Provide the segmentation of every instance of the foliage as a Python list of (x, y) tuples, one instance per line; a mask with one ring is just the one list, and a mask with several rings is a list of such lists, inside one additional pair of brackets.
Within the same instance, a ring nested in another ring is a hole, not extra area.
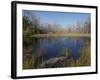
[(91, 59), (90, 50), (90, 46), (87, 46), (83, 48), (80, 53), (80, 57), (76, 60), (75, 60), (72, 58), (67, 59), (66, 66), (69, 67), (83, 66), (90, 66), (91, 64)]
[(36, 68), (35, 62), (36, 64), (36, 58), (34, 54), (34, 52), (31, 56), (31, 57), (28, 56), (24, 57), (23, 65), (23, 69), (31, 69)]
[(75, 62), (73, 58), (72, 57), (68, 59), (67, 60), (65, 66), (68, 67), (74, 67), (75, 66)]
[(59, 56), (63, 56), (68, 58), (70, 56), (70, 52), (68, 48), (63, 48)]
[[(51, 23), (51, 24), (49, 23), (41, 25), (38, 18), (37, 17), (33, 12), (27, 12), (27, 10), (23, 16), (23, 47), (26, 51), (24, 51), (23, 67), (23, 69), (28, 69), (37, 68), (36, 63), (36, 56), (33, 52), (33, 54), (28, 53), (27, 55), (27, 46), (28, 47), (34, 43), (36, 42), (35, 38), (31, 37), (36, 34), (53, 33), (67, 33), (65, 32), (74, 33), (89, 33), (90, 35), (90, 29), (91, 31), (90, 26), (91, 26), (90, 23), (90, 19), (88, 18), (85, 22), (81, 23), (79, 23), (79, 22), (75, 24), (78, 26), (74, 26), (73, 23), (70, 27), (66, 27), (66, 29), (62, 30), (61, 27), (61, 25), (57, 23)], [(91, 60), (90, 50), (90, 46), (85, 46), (80, 52), (80, 57), (76, 60), (75, 60), (71, 57), (69, 56), (71, 55), (69, 49), (67, 48), (62, 49), (61, 54), (58, 56), (63, 56), (67, 58), (66, 61), (66, 62), (65, 66), (68, 67), (83, 66), (90, 66)], [(43, 63), (42, 59), (41, 60)]]
[(81, 50), (81, 54), (78, 60), (76, 60), (76, 64), (74, 65), (79, 66), (90, 66), (91, 64), (90, 65), (91, 61), (90, 48), (88, 45), (87, 47), (85, 47)]
[[(40, 30), (38, 28), (39, 23), (36, 17), (35, 17), (35, 19), (31, 19), (35, 21), (32, 21), (29, 19), (29, 17), (28, 17), (29, 15), (28, 16), (23, 16), (23, 45), (26, 46), (30, 45), (32, 42), (33, 39), (31, 36), (35, 34), (39, 34), (40, 33)], [(34, 18), (34, 17), (33, 18)]]

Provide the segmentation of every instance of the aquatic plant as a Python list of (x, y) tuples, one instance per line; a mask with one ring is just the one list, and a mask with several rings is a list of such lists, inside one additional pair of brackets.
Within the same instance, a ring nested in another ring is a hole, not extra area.
[(70, 50), (68, 48), (64, 48), (61, 50), (61, 54), (60, 52), (59, 56), (63, 56), (67, 58), (70, 56)]
[(78, 60), (77, 58), (75, 65), (78, 66), (90, 66), (91, 64), (91, 59), (90, 50), (90, 46), (88, 46), (84, 47), (81, 51), (81, 54), (79, 58)]

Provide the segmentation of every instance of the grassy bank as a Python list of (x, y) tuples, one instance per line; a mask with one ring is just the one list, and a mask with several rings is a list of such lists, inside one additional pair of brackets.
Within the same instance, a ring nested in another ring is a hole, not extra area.
[(90, 37), (91, 35), (90, 34), (78, 33), (71, 33), (65, 34), (59, 33), (61, 34), (56, 33), (58, 34), (36, 34), (29, 37)]

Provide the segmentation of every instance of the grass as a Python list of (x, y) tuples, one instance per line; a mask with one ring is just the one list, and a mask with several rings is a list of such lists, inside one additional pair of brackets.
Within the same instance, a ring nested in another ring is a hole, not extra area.
[(62, 33), (58, 33), (52, 34), (54, 33), (48, 34), (50, 33), (46, 34), (36, 34), (29, 37), (63, 37), (61, 36), (66, 37), (90, 37), (90, 34), (86, 33), (65, 33), (67, 34)]
[(30, 59), (28, 58), (24, 59), (23, 64), (23, 69), (31, 69), (36, 68), (35, 61), (36, 63), (36, 61), (34, 53)]
[(88, 45), (87, 47), (85, 47), (81, 50), (81, 54), (78, 60), (76, 60), (76, 64), (75, 62), (76, 66), (90, 66), (91, 65), (91, 61), (90, 48)]
[(24, 47), (23, 52), (23, 69), (31, 69), (36, 68), (35, 64), (36, 60), (35, 54), (33, 52), (31, 55), (30, 51), (32, 50), (30, 46), (29, 48)]
[(90, 66), (91, 64), (91, 59), (90, 50), (90, 46), (87, 46), (83, 48), (80, 52), (80, 57), (76, 60), (75, 60), (72, 58), (67, 59), (66, 66), (67, 67), (73, 67), (86, 66)]

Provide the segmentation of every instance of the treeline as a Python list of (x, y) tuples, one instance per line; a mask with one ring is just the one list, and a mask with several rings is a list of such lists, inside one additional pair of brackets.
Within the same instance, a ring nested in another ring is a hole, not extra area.
[(91, 33), (91, 26), (90, 17), (89, 16), (86, 18), (87, 19), (82, 22), (80, 22), (80, 21), (75, 24), (69, 25), (68, 29), (67, 27), (67, 32), (72, 32), (85, 33)]
[(66, 27), (63, 27), (61, 24), (57, 23), (43, 23), (42, 24), (41, 19), (38, 18), (38, 14), (37, 16), (33, 11), (30, 11), (26, 10), (28, 11), (23, 11), (23, 27), (25, 32), (25, 36), (27, 33), (27, 35), (32, 34), (32, 35), (37, 34), (42, 34), (46, 33), (44, 34), (49, 33), (71, 33), (75, 32), (80, 33), (90, 33), (91, 31), (90, 16), (87, 17), (86, 20), (85, 20), (82, 22), (78, 21), (77, 23), (73, 24), (66, 25)]
[(55, 23), (49, 24), (51, 23), (42, 24), (40, 27), (40, 29), (44, 31), (46, 33), (91, 33), (91, 29), (90, 18), (88, 18), (83, 22), (78, 22), (75, 24), (66, 25), (66, 27), (64, 27), (60, 24)]

